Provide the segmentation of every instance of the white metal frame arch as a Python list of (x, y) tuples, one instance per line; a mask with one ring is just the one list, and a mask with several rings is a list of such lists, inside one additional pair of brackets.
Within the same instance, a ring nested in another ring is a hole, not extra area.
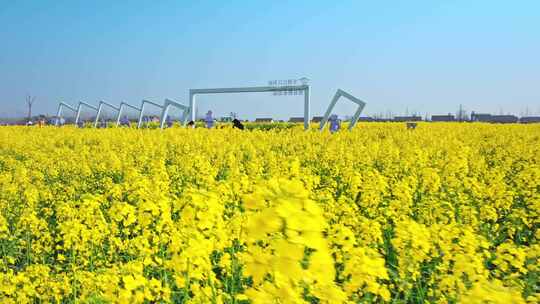
[(75, 121), (75, 124), (78, 125), (79, 120), (82, 108), (82, 106), (85, 106), (92, 109), (96, 111), (97, 114), (98, 108), (85, 102), (79, 102), (77, 109), (77, 113)]
[(309, 129), (310, 115), (310, 94), (309, 96), (310, 86), (308, 85), (298, 85), (296, 86), (291, 86), (275, 87), (271, 86), (251, 87), (227, 88), (192, 89), (189, 90), (189, 98), (190, 104), (189, 108), (191, 121), (195, 121), (196, 105), (196, 95), (203, 94), (235, 93), (267, 92), (284, 91), (291, 90), (304, 92), (304, 129), (307, 130)]
[(59, 123), (59, 120), (62, 114), (62, 108), (64, 107), (69, 109), (75, 113), (77, 112), (77, 109), (74, 107), (70, 105), (63, 102), (60, 102), (59, 105), (56, 117), (55, 123), (56, 127)]
[(120, 123), (120, 121), (123, 109), (126, 107), (132, 108), (140, 113), (142, 109), (135, 106), (134, 106), (125, 102), (121, 102), (119, 106), (118, 114), (117, 116), (116, 123), (117, 127)]
[(141, 107), (138, 122), (137, 128), (140, 128), (142, 124), (142, 121), (146, 104), (150, 104), (162, 109), (163, 111), (164, 106), (151, 101), (145, 100), (143, 100), (141, 104)]
[(164, 103), (162, 112), (160, 120), (160, 128), (163, 129), (165, 124), (165, 123), (170, 107), (175, 107), (182, 110), (182, 114), (181, 121), (183, 123), (185, 123), (186, 118), (189, 113), (189, 107), (181, 104), (169, 99), (165, 99), (165, 103)]
[(320, 124), (320, 130), (322, 131), (324, 128), (335, 105), (340, 97), (344, 97), (357, 104), (358, 108), (351, 120), (351, 122), (348, 129), (350, 130), (354, 127), (358, 120), (360, 115), (366, 104), (365, 102), (340, 89), (338, 89), (335, 94), (331, 101), (327, 110)]
[(105, 105), (117, 111), (118, 113), (120, 110), (120, 108), (113, 105), (104, 101), (100, 101), (99, 103), (97, 112), (94, 124), (94, 127), (97, 127), (102, 110), (103, 106)]

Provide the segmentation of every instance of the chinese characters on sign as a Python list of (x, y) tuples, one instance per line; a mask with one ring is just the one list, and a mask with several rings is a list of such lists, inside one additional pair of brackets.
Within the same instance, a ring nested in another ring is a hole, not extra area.
[(293, 87), (301, 85), (306, 85), (307, 83), (307, 78), (302, 78), (300, 79), (277, 80), (268, 81), (268, 85), (272, 87), (281, 88), (281, 90), (272, 92), (273, 95), (303, 95), (303, 90), (299, 90)]

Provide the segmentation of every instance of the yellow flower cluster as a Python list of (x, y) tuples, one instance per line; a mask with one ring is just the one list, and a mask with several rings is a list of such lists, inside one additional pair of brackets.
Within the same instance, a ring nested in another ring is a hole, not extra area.
[(429, 303), (538, 303), (540, 299), (540, 231), (540, 125), (420, 124), (414, 131), (395, 123), (360, 124), (354, 131), (336, 133), (304, 132), (301, 127), (240, 131), (228, 127), (214, 130), (174, 128), (163, 130), (5, 127), (0, 129), (0, 303)]

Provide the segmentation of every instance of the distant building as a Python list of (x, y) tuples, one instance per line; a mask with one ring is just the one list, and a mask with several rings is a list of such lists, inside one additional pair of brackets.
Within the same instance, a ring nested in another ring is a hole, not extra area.
[(446, 115), (432, 115), (431, 117), (431, 121), (434, 122), (452, 122), (456, 121), (455, 116), (450, 114)]
[(420, 116), (416, 116), (412, 115), (414, 116), (398, 116), (394, 117), (393, 121), (398, 122), (418, 121), (422, 121), (422, 117)]
[(491, 121), (489, 122), (498, 123), (517, 123), (519, 119), (517, 116), (513, 115), (494, 115), (492, 116), (491, 117)]
[(373, 121), (376, 122), (392, 122), (393, 120), (389, 118), (373, 118)]
[(471, 115), (471, 121), (476, 122), (490, 122), (492, 118), (492, 115), (490, 114), (480, 113), (476, 113), (472, 112)]
[(540, 123), (540, 116), (531, 116), (527, 117), (521, 117), (519, 121), (522, 123)]
[(474, 111), (471, 115), (471, 121), (475, 122), (479, 122), (500, 123), (516, 123), (520, 120), (517, 116), (513, 115), (494, 115), (482, 113), (474, 113)]
[(311, 122), (315, 123), (319, 123), (323, 120), (323, 116), (314, 116), (311, 121)]
[(227, 117), (222, 117), (218, 120), (221, 122), (232, 122), (233, 118), (229, 116)]
[(358, 120), (358, 122), (372, 122), (376, 121), (376, 119), (371, 117), (359, 117)]
[(273, 118), (256, 118), (255, 121), (257, 123), (273, 123)]
[(289, 122), (294, 123), (303, 123), (304, 121), (304, 117), (290, 117)]

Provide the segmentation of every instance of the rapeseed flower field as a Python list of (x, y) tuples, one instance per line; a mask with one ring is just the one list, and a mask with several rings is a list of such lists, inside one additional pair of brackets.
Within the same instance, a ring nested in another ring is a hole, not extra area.
[(540, 125), (420, 124), (412, 131), (397, 123), (372, 123), (358, 125), (354, 131), (333, 134), (290, 128), (272, 130), (196, 129), (173, 128), (165, 130), (3, 127), (0, 131), (0, 303), (539, 303), (539, 296)]

